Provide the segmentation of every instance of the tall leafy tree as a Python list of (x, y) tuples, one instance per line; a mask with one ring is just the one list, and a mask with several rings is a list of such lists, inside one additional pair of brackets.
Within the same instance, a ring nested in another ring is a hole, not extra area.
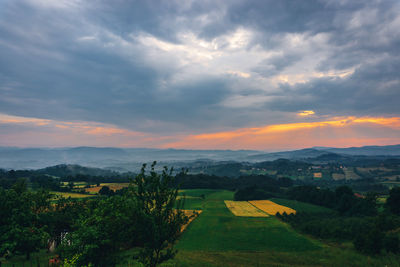
[(144, 265), (153, 267), (165, 261), (174, 257), (177, 251), (173, 247), (181, 233), (182, 226), (188, 221), (181, 208), (183, 204), (177, 200), (178, 193), (178, 189), (173, 187), (172, 169), (164, 168), (160, 175), (155, 170), (156, 161), (151, 166), (150, 174), (145, 173), (146, 165), (144, 164), (139, 175), (135, 179), (131, 189), (138, 202), (138, 206), (140, 210), (140, 227), (141, 239), (143, 243), (139, 259)]

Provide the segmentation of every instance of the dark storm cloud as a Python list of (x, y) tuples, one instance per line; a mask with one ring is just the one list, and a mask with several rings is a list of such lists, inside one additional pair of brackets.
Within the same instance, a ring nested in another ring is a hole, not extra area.
[[(400, 29), (399, 6), (397, 1), (162, 1), (58, 1), (52, 3), (44, 0), (14, 1), (8, 0), (0, 3), (0, 113), (22, 116), (62, 120), (82, 120), (108, 123), (135, 130), (168, 132), (198, 130), (208, 131), (218, 128), (268, 124), (270, 119), (264, 115), (270, 111), (285, 112), (296, 112), (300, 110), (314, 110), (318, 113), (331, 115), (344, 114), (376, 115), (383, 114), (399, 115), (400, 88), (398, 72), (399, 66)], [(349, 70), (354, 69), (354, 74), (346, 77), (311, 77), (299, 84), (266, 85), (256, 78), (271, 79), (284, 73)], [(258, 96), (267, 98), (263, 104), (231, 107), (225, 101), (238, 94), (255, 100)], [(196, 46), (202, 40), (207, 42), (207, 54)], [(303, 43), (289, 43), (297, 34)], [(251, 66), (236, 63), (252, 62), (247, 55), (254, 57)], [(225, 57), (219, 61), (217, 52), (225, 53)], [(249, 54), (257, 48), (260, 56)], [(244, 29), (244, 34), (235, 36), (239, 29)], [(182, 39), (182, 35), (190, 35), (192, 39)], [(242, 37), (249, 32), (249, 37)]]
[(259, 63), (259, 65), (252, 69), (255, 72), (261, 75), (262, 76), (268, 77), (273, 76), (278, 74), (287, 67), (300, 60), (302, 56), (295, 54), (285, 54), (287, 55), (282, 55), (274, 56), (270, 58)]

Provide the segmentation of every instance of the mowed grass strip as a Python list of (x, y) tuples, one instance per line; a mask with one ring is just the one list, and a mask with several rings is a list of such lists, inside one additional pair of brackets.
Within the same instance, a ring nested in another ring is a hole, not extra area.
[(253, 201), (249, 201), (250, 204), (263, 211), (271, 215), (274, 215), (279, 212), (280, 213), (282, 214), (284, 212), (287, 214), (297, 213), (296, 212), (295, 210), (288, 207), (277, 204), (269, 200), (255, 200)]
[(247, 217), (268, 217), (268, 214), (267, 214), (249, 203), (246, 201), (236, 201), (224, 200), (225, 204), (230, 211), (236, 216)]

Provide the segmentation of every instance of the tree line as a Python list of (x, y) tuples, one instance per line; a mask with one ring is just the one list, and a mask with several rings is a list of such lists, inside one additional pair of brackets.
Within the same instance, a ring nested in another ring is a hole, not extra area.
[(379, 211), (377, 208), (377, 199), (375, 193), (370, 193), (363, 197), (356, 197), (350, 188), (346, 187), (340, 187), (333, 191), (326, 189), (320, 189), (313, 187), (306, 187), (295, 187), (288, 192), (288, 197), (297, 200), (331, 208), (333, 212), (318, 214), (313, 214), (301, 212), (294, 214), (277, 214), (278, 218), (288, 223), (301, 232), (312, 235), (319, 238), (337, 241), (352, 241), (356, 249), (363, 253), (372, 255), (381, 253), (383, 251), (390, 253), (400, 253), (400, 243), (398, 231), (400, 224), (400, 188), (394, 188), (390, 190), (390, 193), (383, 210)]

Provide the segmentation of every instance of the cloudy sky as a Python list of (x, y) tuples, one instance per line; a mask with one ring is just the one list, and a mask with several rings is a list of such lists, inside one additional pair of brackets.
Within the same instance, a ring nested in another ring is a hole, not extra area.
[(338, 147), (395, 144), (400, 143), (400, 2), (396, 0), (335, 0), (207, 1), (51, 0), (1, 0), (0, 5), (0, 146), (47, 147), (83, 146), (152, 147), (168, 148), (281, 150), (317, 146), (334, 146)]

